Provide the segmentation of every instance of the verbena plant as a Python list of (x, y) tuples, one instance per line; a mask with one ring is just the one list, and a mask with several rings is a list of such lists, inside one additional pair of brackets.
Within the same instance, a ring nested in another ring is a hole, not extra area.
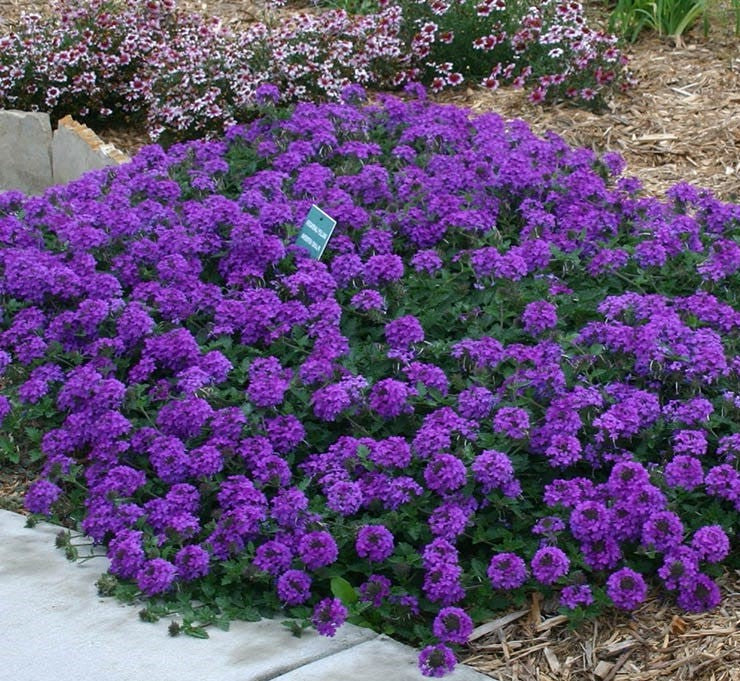
[[(35, 199), (15, 192), (0, 195), (1, 365), (4, 371), (0, 409), (10, 457), (20, 448), (43, 460), (43, 477), (27, 493), (28, 510), (65, 522), (106, 547), (111, 569), (100, 590), (132, 600), (149, 598), (142, 616), (151, 619), (180, 609), (186, 633), (205, 636), (205, 626), (282, 611), (330, 636), (345, 619), (423, 646), (418, 663), (423, 673), (437, 677), (455, 666), (454, 648), (499, 608), (522, 602), (533, 589), (559, 600), (563, 611), (582, 618), (605, 607), (636, 608), (654, 584), (689, 612), (712, 609), (722, 597), (713, 577), (738, 564), (740, 370), (739, 347), (740, 208), (682, 183), (664, 201), (639, 197), (639, 182), (620, 176), (621, 158), (569, 147), (554, 134), (540, 140), (521, 122), (505, 123), (493, 113), (473, 118), (462, 109), (384, 97), (365, 107), (361, 87), (344, 91), (345, 104), (302, 104), (281, 117), (271, 110), (275, 87), (257, 91), (265, 115), (215, 141), (146, 148), (128, 165), (95, 172)], [(297, 231), (314, 202), (338, 221), (320, 262), (296, 244)], [(61, 539), (73, 558), (75, 541)]]

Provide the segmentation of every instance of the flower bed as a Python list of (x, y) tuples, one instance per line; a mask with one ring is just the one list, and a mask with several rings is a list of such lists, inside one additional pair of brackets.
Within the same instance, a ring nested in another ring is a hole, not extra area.
[[(44, 464), (44, 477), (26, 498), (30, 511), (79, 521), (81, 530), (108, 548), (114, 592), (151, 597), (150, 615), (184, 607), (187, 632), (232, 615), (250, 618), (282, 608), (330, 636), (346, 618), (422, 645), (420, 669), (439, 676), (454, 666), (454, 646), (465, 642), (473, 625), (534, 590), (559, 597), (563, 610), (583, 617), (608, 606), (631, 610), (646, 598), (649, 584), (660, 585), (686, 610), (716, 607), (721, 595), (712, 577), (737, 562), (740, 382), (738, 288), (740, 208), (682, 184), (672, 189), (669, 203), (640, 197), (637, 182), (620, 176), (622, 160), (533, 136), (525, 124), (428, 103), (417, 88), (412, 102), (383, 97), (378, 105), (362, 106), (362, 89), (351, 87), (343, 104), (301, 104), (289, 115), (269, 111), (246, 127), (232, 127), (224, 140), (145, 148), (127, 167), (97, 172), (39, 198), (0, 194), (3, 398), (5, 457), (27, 450)], [(320, 262), (295, 244), (298, 229), (314, 203), (338, 221)]]
[(255, 89), (266, 83), (277, 83), (284, 103), (320, 98), (338, 101), (342, 88), (354, 82), (378, 88), (401, 86), (409, 80), (425, 80), (435, 92), (467, 82), (482, 83), (492, 90), (505, 83), (531, 89), (531, 100), (538, 102), (566, 99), (598, 109), (610, 92), (629, 83), (616, 38), (588, 27), (582, 6), (576, 2), (545, 2), (537, 6), (516, 2), (384, 2), (378, 12), (356, 17), (338, 9), (317, 14), (297, 13), (230, 31), (214, 19), (180, 13), (173, 0), (137, 1), (124, 6), (115, 0), (54, 1), (50, 18), (27, 14), (12, 33), (0, 37), (0, 107), (49, 111), (54, 119), (69, 114), (92, 124), (114, 121), (145, 125), (152, 139), (166, 142), (222, 134), (224, 128), (255, 116)]

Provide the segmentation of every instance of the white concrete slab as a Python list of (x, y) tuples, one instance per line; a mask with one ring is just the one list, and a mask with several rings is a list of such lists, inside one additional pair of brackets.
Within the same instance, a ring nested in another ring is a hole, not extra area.
[[(419, 681), (425, 678), (418, 669), (418, 651), (384, 636), (380, 636), (375, 639), (307, 665), (278, 677), (273, 681)], [(491, 681), (491, 678), (463, 665), (458, 665), (452, 673), (444, 677), (450, 681)]]

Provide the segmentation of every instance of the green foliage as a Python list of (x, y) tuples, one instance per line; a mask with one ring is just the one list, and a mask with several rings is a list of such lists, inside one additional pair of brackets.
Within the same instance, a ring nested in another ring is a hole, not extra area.
[(378, 12), (380, 3), (376, 0), (316, 0), (315, 5), (318, 7), (337, 10), (343, 10), (349, 14), (358, 15), (365, 15)]
[(659, 35), (679, 40), (707, 12), (707, 0), (618, 0), (610, 20), (610, 29), (617, 32), (630, 42), (634, 42), (645, 28), (654, 31)]

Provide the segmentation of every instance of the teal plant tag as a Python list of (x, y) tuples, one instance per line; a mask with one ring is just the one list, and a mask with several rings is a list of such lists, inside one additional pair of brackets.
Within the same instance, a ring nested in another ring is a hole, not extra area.
[(304, 222), (297, 239), (297, 244), (308, 250), (312, 258), (318, 260), (323, 253), (330, 237), (336, 224), (336, 221), (316, 206), (312, 205), (308, 215)]

